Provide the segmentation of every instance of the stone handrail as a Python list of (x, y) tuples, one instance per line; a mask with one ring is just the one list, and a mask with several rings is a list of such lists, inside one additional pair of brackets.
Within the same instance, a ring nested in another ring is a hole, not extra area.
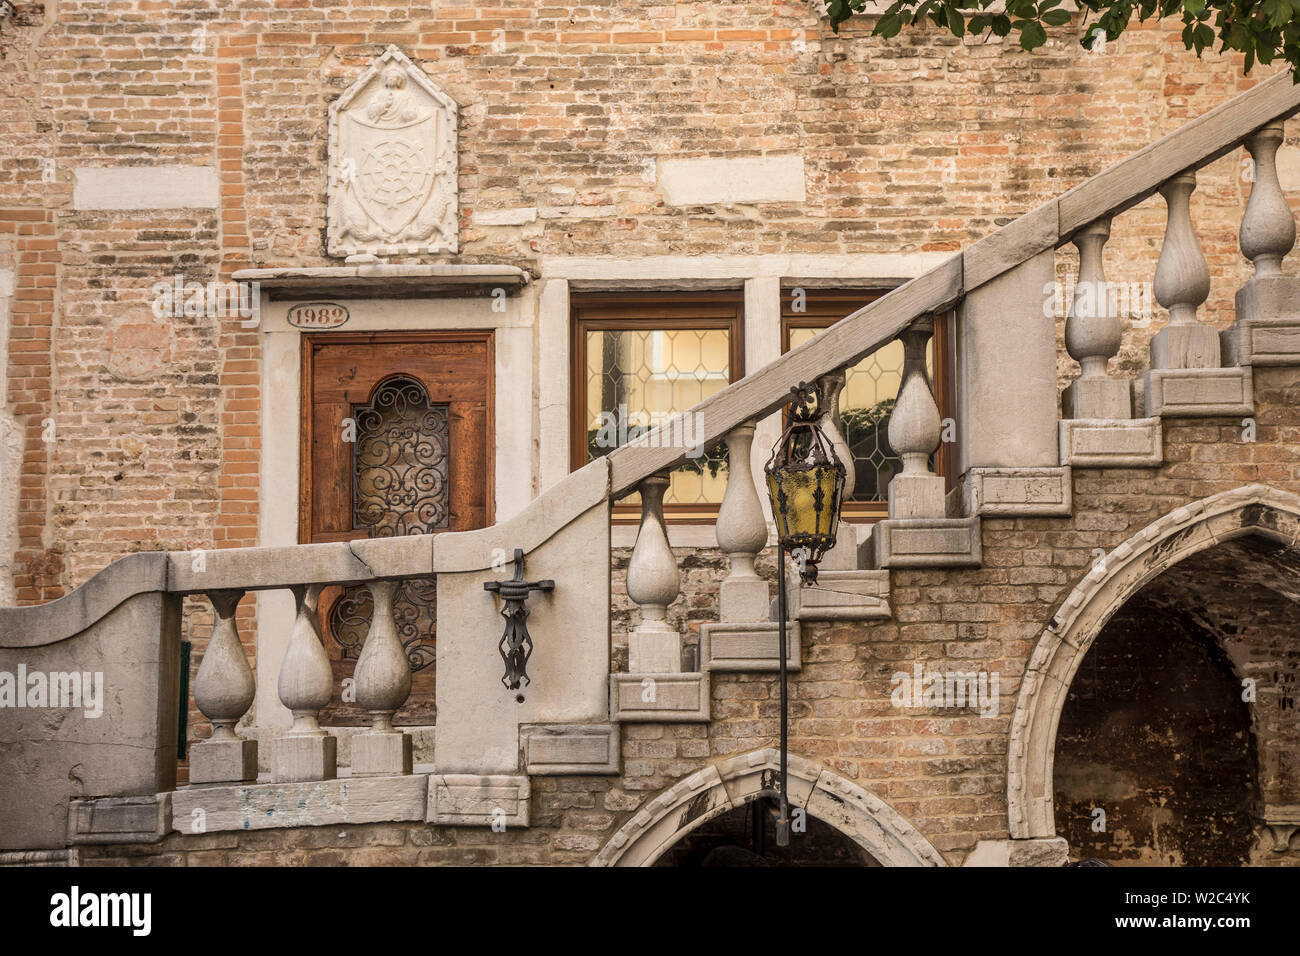
[[(1300, 87), (1284, 72), (1223, 104), (969, 246), (945, 262), (846, 317), (822, 333), (683, 413), (699, 417), (691, 432), (707, 449), (721, 443), (734, 428), (769, 414), (787, 402), (790, 388), (800, 381), (812, 382), (854, 363), (899, 336), (913, 321), (955, 305), (963, 296), (1044, 252), (1065, 244), (1090, 225), (1117, 215), (1149, 197), (1178, 175), (1193, 172), (1243, 144), (1251, 134), (1300, 110)], [(631, 493), (646, 478), (682, 464), (689, 450), (664, 439), (663, 429), (682, 430), (679, 422), (672, 421), (611, 452), (611, 492), (616, 499)]]
[(605, 499), (608, 493), (608, 465), (603, 458), (580, 469), (528, 505), (520, 514), (495, 526), (473, 531), (267, 548), (257, 547), (195, 551), (143, 552), (124, 555), (61, 598), (43, 605), (0, 608), (0, 647), (34, 647), (52, 644), (80, 633), (135, 595), (157, 592), (183, 596), (224, 590), (257, 591), (326, 584), (357, 585), (444, 573), (487, 570), (518, 548), (531, 552), (581, 514)]

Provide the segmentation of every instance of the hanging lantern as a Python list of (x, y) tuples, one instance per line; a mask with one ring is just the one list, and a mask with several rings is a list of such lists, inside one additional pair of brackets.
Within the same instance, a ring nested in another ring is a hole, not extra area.
[(817, 563), (835, 543), (847, 470), (836, 455), (831, 441), (816, 424), (820, 412), (818, 394), (815, 387), (802, 382), (791, 390), (793, 396), (789, 423), (764, 470), (780, 545), (797, 561), (803, 584), (816, 584)]

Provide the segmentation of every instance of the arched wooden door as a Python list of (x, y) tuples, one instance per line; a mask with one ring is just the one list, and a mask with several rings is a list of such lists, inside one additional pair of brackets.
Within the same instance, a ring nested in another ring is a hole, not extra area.
[[(490, 332), (414, 332), (410, 333), (327, 333), (303, 336), (303, 411), (300, 540), (310, 543), (476, 529), (490, 524), (492, 495), (492, 337)], [(320, 601), (321, 630), (336, 676), (335, 697), (321, 715), (330, 726), (368, 724), (367, 716), (345, 693), (367, 634), (372, 608), (367, 588), (330, 587)], [(395, 719), (406, 725), (433, 724), (436, 716), (434, 635), (437, 595), (432, 578), (403, 582), (394, 599), (395, 619), (413, 671), (412, 694)]]

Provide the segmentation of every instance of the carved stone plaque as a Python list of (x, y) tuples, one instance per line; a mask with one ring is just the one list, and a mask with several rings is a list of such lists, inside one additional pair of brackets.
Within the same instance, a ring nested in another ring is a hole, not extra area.
[(390, 45), (329, 108), (328, 252), (335, 256), (371, 255), (384, 256), (458, 251), (457, 142), (458, 106), (395, 46)]

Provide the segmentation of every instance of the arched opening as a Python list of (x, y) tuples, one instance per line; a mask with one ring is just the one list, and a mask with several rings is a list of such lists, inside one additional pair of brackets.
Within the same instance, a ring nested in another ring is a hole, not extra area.
[(720, 867), (881, 866), (866, 850), (836, 828), (814, 817), (806, 816), (797, 821), (788, 846), (780, 847), (776, 845), (775, 801), (757, 799), (724, 813), (686, 834), (663, 853), (655, 863), (655, 867), (708, 868)]
[[(592, 866), (650, 866), (672, 853), (665, 865), (686, 861), (698, 866), (728, 838), (734, 850), (754, 852), (734, 838), (736, 823), (743, 827), (745, 816), (776, 797), (779, 752), (771, 748), (743, 754), (704, 768), (651, 799), (626, 822), (592, 860)], [(858, 848), (857, 858), (865, 865), (900, 866), (944, 866), (944, 858), (907, 820), (873, 794), (805, 758), (791, 754), (788, 764), (790, 806), (803, 812), (807, 827), (801, 838), (815, 832), (825, 846), (835, 839), (836, 853), (848, 854), (840, 840), (847, 840)], [(754, 858), (735, 853), (716, 856), (710, 865), (760, 865)], [(796, 855), (813, 849), (811, 842), (797, 849), (793, 838), (790, 846)], [(697, 831), (699, 836), (675, 852), (675, 848)], [(791, 856), (786, 865), (797, 865), (798, 856)], [(722, 817), (728, 817), (709, 830), (705, 828)], [(781, 863), (779, 856), (760, 864)]]
[(1008, 764), (1009, 827), (1014, 838), (1065, 836), (1073, 857), (1095, 857), (1118, 863), (1210, 865), (1300, 862), (1300, 849), (1287, 853), (1300, 793), (1300, 731), (1291, 713), (1300, 659), (1300, 496), (1252, 485), (1193, 503), (1162, 518), (1103, 557), (1065, 601), (1035, 649), (1016, 704)]
[(1057, 830), (1069, 843), (1072, 856), (1097, 858), (1118, 864), (1234, 866), (1250, 862), (1261, 801), (1258, 755), (1246, 680), (1271, 684), (1255, 663), (1276, 656), (1279, 644), (1300, 631), (1300, 610), (1288, 599), (1258, 582), (1281, 547), (1251, 536), (1203, 551), (1165, 571), (1125, 603), (1105, 625), (1077, 671), (1061, 716), (1056, 743), (1054, 787)]

